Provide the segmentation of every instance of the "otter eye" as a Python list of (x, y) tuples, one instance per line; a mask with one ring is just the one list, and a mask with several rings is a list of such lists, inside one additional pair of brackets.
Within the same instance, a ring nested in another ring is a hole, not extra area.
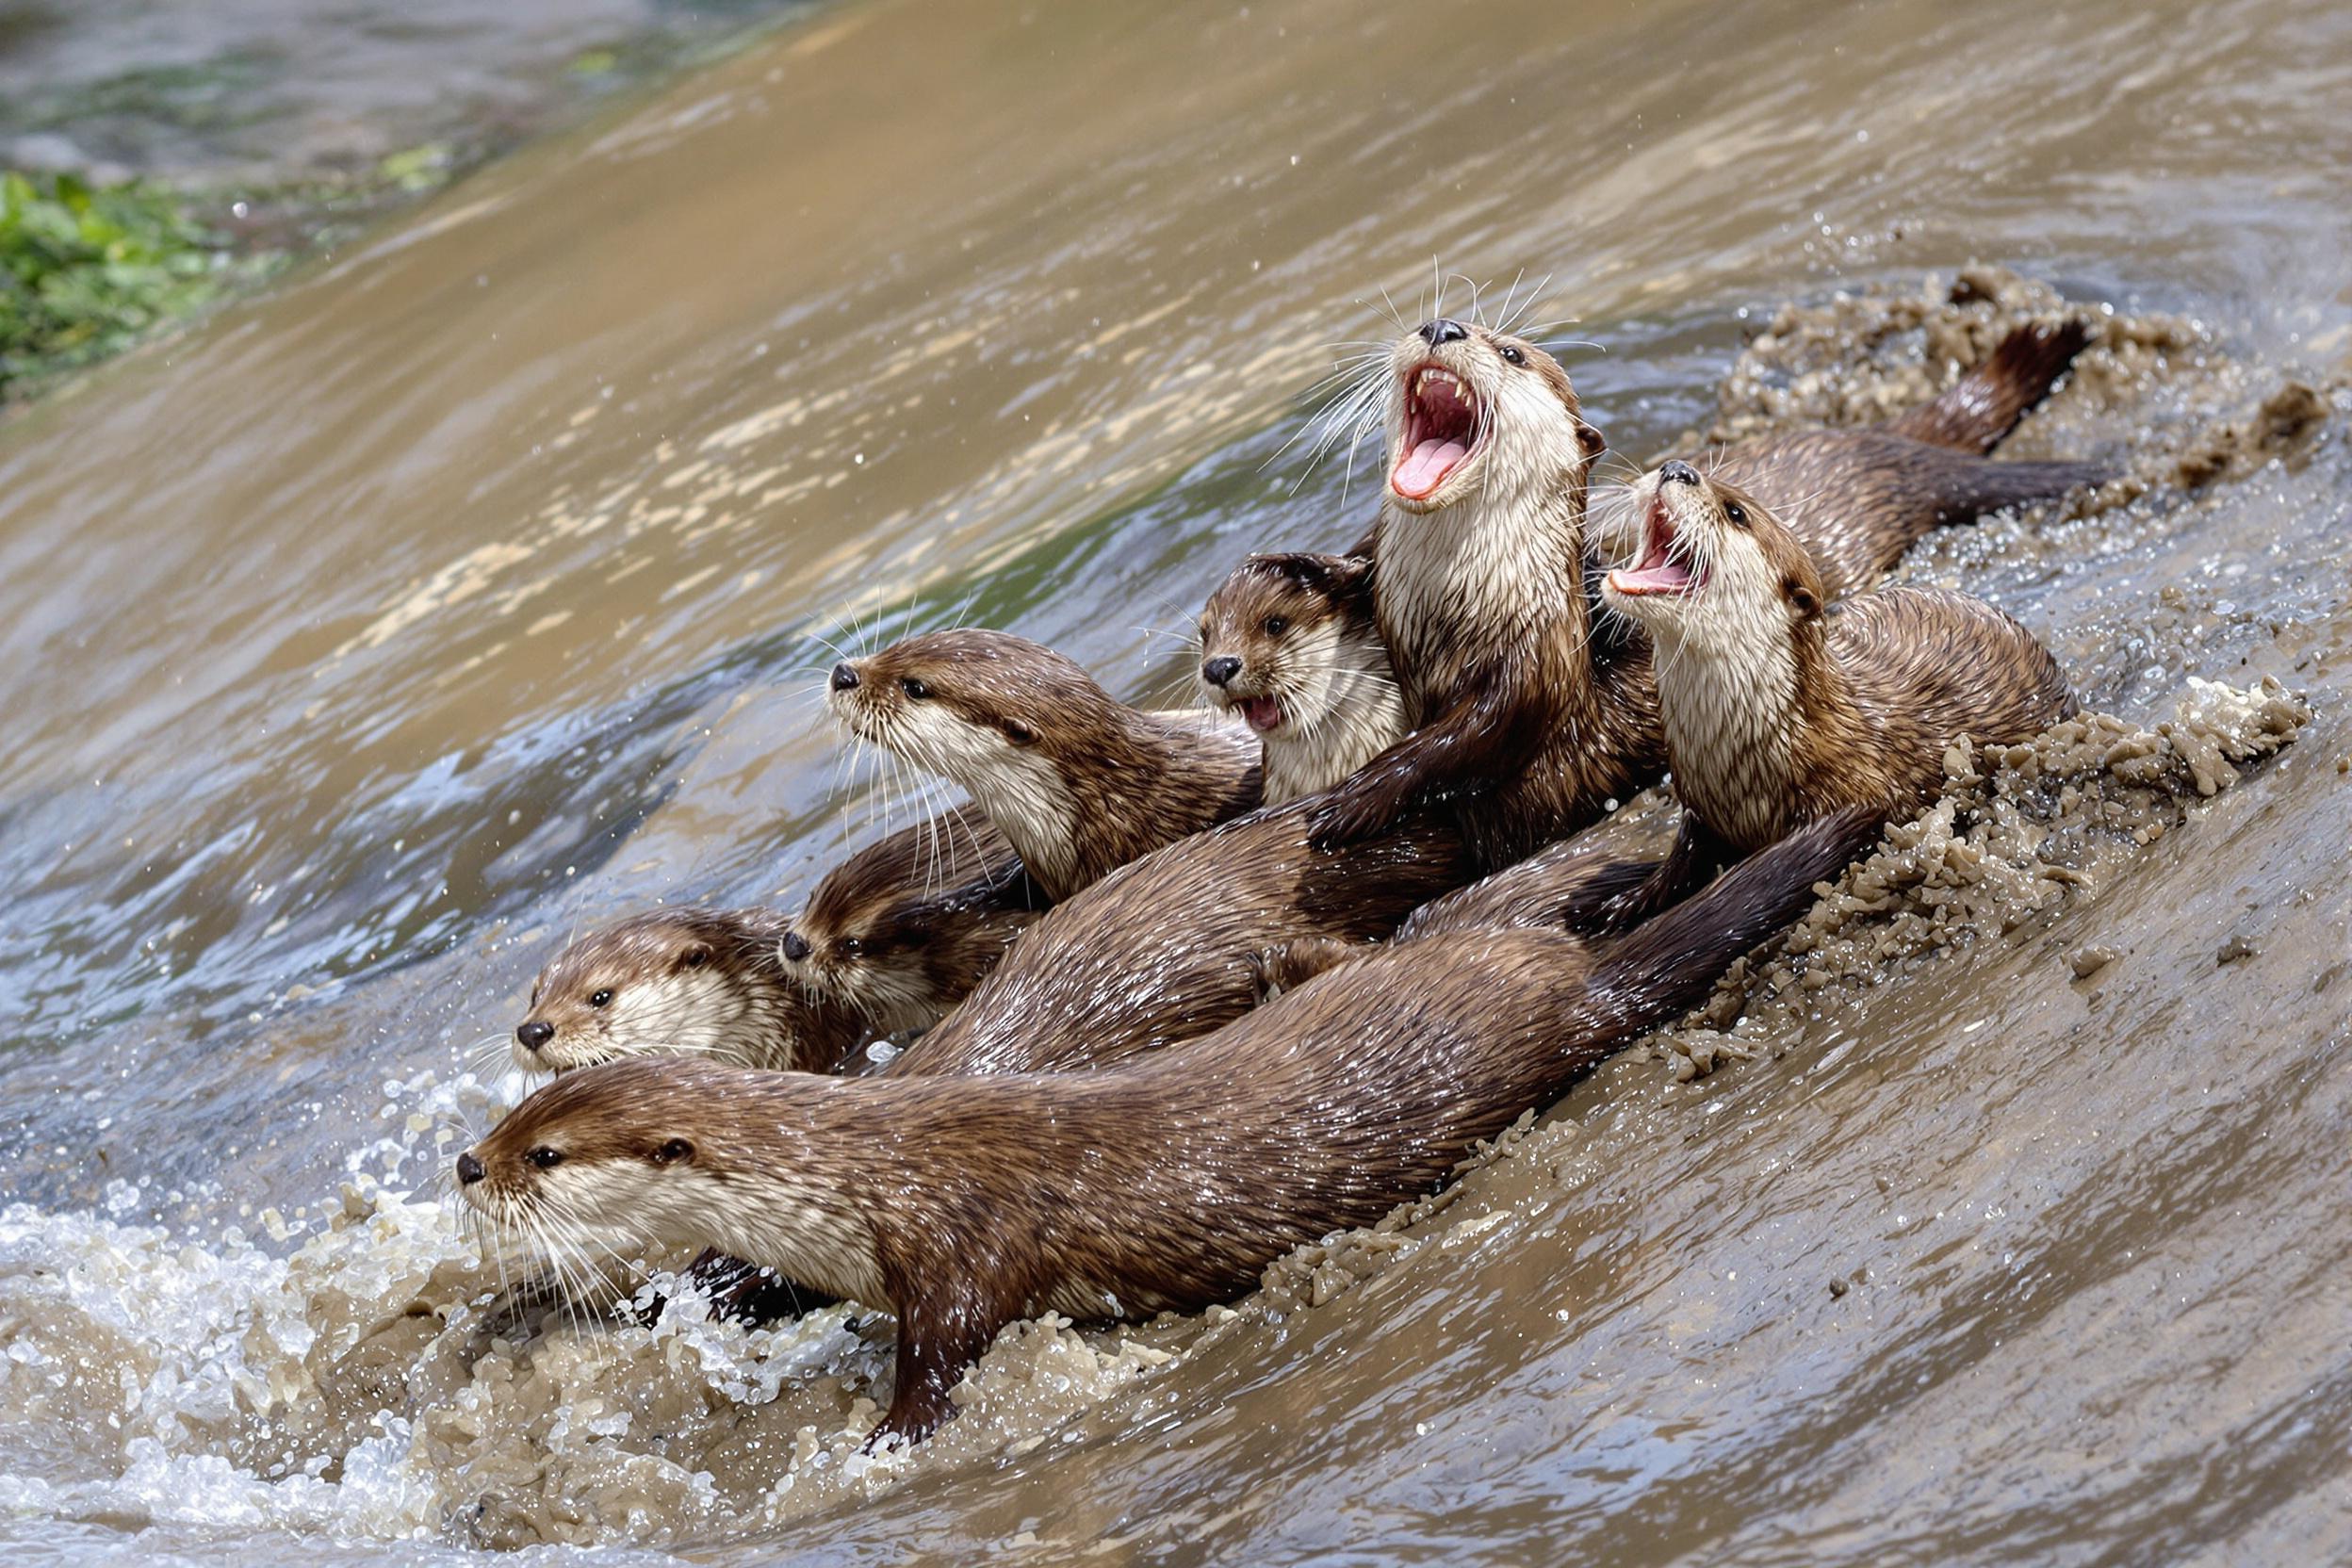
[(1735, 526), (1744, 528), (1748, 526), (1748, 518), (1743, 509), (1737, 502), (1725, 502), (1724, 511), (1727, 520)]
[(654, 1153), (653, 1158), (656, 1164), (667, 1165), (691, 1160), (695, 1152), (694, 1144), (685, 1138), (674, 1138), (664, 1142)]
[(594, 992), (588, 999), (589, 1005), (593, 1008), (600, 1009), (608, 1005), (612, 999), (613, 993), (611, 988), (602, 988)]
[(709, 949), (697, 946), (687, 950), (680, 960), (683, 967), (690, 969), (697, 969), (704, 966), (710, 961), (711, 955)]
[(550, 1168), (564, 1162), (564, 1156), (563, 1151), (547, 1146), (537, 1146), (528, 1151), (524, 1157), (532, 1166), (543, 1170)]
[(1290, 623), (1286, 616), (1273, 615), (1266, 618), (1264, 624), (1264, 631), (1270, 636), (1279, 636), (1286, 631)]
[(901, 685), (904, 692), (910, 699), (919, 700), (926, 699), (932, 694), (926, 683), (919, 678), (910, 677), (902, 678)]
[(862, 956), (865, 947), (861, 939), (851, 937), (841, 939), (837, 945), (837, 952), (843, 957), (855, 957)]
[(1037, 738), (1036, 733), (1030, 727), (1017, 720), (1005, 720), (1002, 726), (1003, 732), (1013, 744), (1025, 745), (1034, 743)]
[(1525, 365), (1525, 354), (1517, 346), (1509, 344), (1498, 345), (1498, 352), (1505, 361), (1515, 366)]

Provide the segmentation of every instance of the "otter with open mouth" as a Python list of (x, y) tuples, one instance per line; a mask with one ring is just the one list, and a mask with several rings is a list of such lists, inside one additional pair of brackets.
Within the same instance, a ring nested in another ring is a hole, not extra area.
[(1370, 562), (1365, 558), (1309, 553), (1250, 555), (1212, 595), (1201, 615), (1200, 681), (1204, 703), (1240, 715), (1262, 742), (1266, 801), (1272, 805), (1329, 790), (1405, 734), (1403, 701), (1374, 616)]
[[(1987, 358), (1930, 401), (1875, 426), (1803, 431), (1684, 457), (1704, 474), (1772, 507), (1810, 557), (1823, 593), (1832, 600), (1876, 581), (1916, 542), (1939, 527), (1971, 522), (1987, 514), (2096, 485), (2114, 476), (2103, 465), (2068, 462), (1996, 462), (1986, 456), (2047, 397), (2089, 340), (2082, 322), (2029, 322), (2011, 331)], [(1613, 531), (1621, 547), (1631, 546), (1641, 531), (1639, 497)]]
[[(1532, 344), (1474, 325), (1441, 318), (1408, 334), (1392, 351), (1387, 418), (1390, 474), (1374, 536), (1376, 612), (1415, 729), (1348, 779), (1317, 815), (1317, 836), (1340, 843), (1416, 800), (1453, 799), (1485, 867), (1504, 866), (1592, 822), (1609, 801), (1657, 776), (1664, 762), (1648, 645), (1639, 640), (1593, 639), (1585, 538), (1586, 475), (1602, 440), (1584, 418), (1564, 369)], [(2020, 327), (1986, 362), (1923, 407), (1874, 430), (1804, 433), (1748, 445), (1709, 460), (1752, 474), (1767, 501), (1783, 495), (1805, 513), (1799, 537), (1827, 566), (1822, 594), (1870, 581), (1929, 528), (2099, 482), (2105, 470), (2083, 464), (2000, 464), (1982, 457), (2047, 392), (2085, 341), (2082, 327)]]
[(1035, 642), (998, 630), (962, 629), (921, 634), (834, 667), (827, 707), (849, 732), (966, 790), (1017, 851), (1031, 879), (1052, 900), (1066, 899), (1117, 866), (1258, 806), (1263, 789), (1258, 746), (1249, 731), (1202, 712), (1158, 714), (1119, 703), (1072, 661)]
[(1449, 800), (1482, 868), (1496, 869), (1593, 820), (1606, 803), (1658, 775), (1664, 764), (1646, 646), (1593, 645), (1584, 581), (1586, 473), (1606, 442), (1586, 420), (1564, 368), (1532, 343), (1474, 324), (1438, 318), (1405, 335), (1391, 352), (1387, 416), (1390, 470), (1374, 542), (1376, 622), (1395, 667), (1411, 732), (1369, 761), (1320, 804), (1314, 826), (1321, 841), (1343, 844), (1377, 828), (1417, 801)]
[(1639, 561), (1609, 574), (1603, 590), (1608, 605), (1640, 622), (1657, 647), (1658, 695), (1675, 792), (1683, 808), (1674, 847), (1639, 888), (1605, 907), (1602, 924), (1637, 921), (1690, 891), (1723, 862), (1754, 853), (1809, 821), (1857, 807), (1886, 820), (1930, 804), (1943, 786), (1946, 749), (1963, 735), (1991, 745), (2025, 742), (2077, 710), (2058, 664), (2033, 633), (1989, 603), (1950, 591), (1903, 586), (1882, 588), (1830, 604), (1810, 554), (1776, 514), (1755, 498), (1676, 460), (1646, 475), (1635, 488), (1645, 528)]
[(629, 1059), (565, 1076), (529, 1098), (455, 1164), (463, 1200), (503, 1228), (613, 1233), (649, 1244), (715, 1247), (828, 1292), (896, 1313), (899, 1333), (890, 1405), (867, 1443), (922, 1439), (953, 1413), (952, 1389), (1004, 1325), (1047, 1310), (1087, 1320), (1195, 1311), (1254, 1289), (1266, 1266), (1298, 1245), (1373, 1220), (1443, 1181), (1472, 1146), (1560, 1095), (1606, 1054), (1701, 1000), (1731, 961), (1785, 925), (1873, 836), (1867, 812), (1813, 825), (1620, 941), (1595, 949), (1560, 929), (1463, 933), (1353, 956), (1216, 1033), (1125, 1066), (1096, 1071), (946, 1079), (841, 1079), (754, 1071), (694, 1060)]

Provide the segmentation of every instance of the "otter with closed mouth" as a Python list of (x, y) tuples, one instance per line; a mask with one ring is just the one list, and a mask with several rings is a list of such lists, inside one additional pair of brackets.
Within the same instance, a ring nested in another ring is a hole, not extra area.
[(1723, 863), (1754, 853), (1812, 819), (1857, 807), (1884, 819), (1906, 815), (1932, 802), (1943, 785), (1946, 750), (1964, 735), (1984, 745), (2024, 743), (2077, 710), (2057, 662), (2026, 628), (1984, 601), (1944, 589), (1885, 587), (1830, 604), (1810, 554), (1775, 514), (1756, 498), (1676, 460), (1643, 477), (1636, 490), (1645, 528), (1641, 559), (1606, 578), (1605, 601), (1645, 628), (1657, 650), (1658, 695), (1675, 792), (1683, 809), (1674, 849), (1639, 888), (1607, 906), (1609, 923), (1637, 920), (1687, 892)]
[(841, 1070), (862, 1045), (881, 1036), (928, 1025), (962, 999), (1046, 901), (1028, 882), (1017, 855), (976, 807), (961, 805), (861, 847), (821, 879), (798, 918), (768, 910), (671, 906), (640, 913), (577, 939), (545, 965), (532, 988), (529, 1017), (514, 1032), (514, 1059), (525, 1070), (561, 1072), (630, 1054), (697, 1054), (751, 1067), (826, 1072)]
[(691, 1059), (635, 1058), (568, 1075), (531, 1096), (456, 1164), (463, 1199), (500, 1225), (604, 1231), (649, 1243), (718, 1248), (899, 1316), (895, 1379), (889, 1410), (868, 1441), (919, 1440), (953, 1413), (952, 1388), (1005, 1324), (1049, 1310), (1086, 1320), (1198, 1310), (1253, 1289), (1266, 1265), (1299, 1244), (1371, 1221), (1441, 1182), (1473, 1145), (1559, 1096), (1606, 1053), (1703, 999), (1725, 966), (1787, 923), (1872, 836), (1867, 812), (1816, 823), (1625, 939), (1597, 950), (1560, 929), (1469, 932), (1370, 952), (1339, 964), (1217, 1033), (1113, 1070), (951, 1079), (838, 1079), (760, 1072)]
[(1200, 622), (1201, 694), (1206, 705), (1238, 714), (1261, 739), (1266, 801), (1271, 805), (1331, 789), (1406, 733), (1402, 698), (1376, 622), (1368, 558), (1310, 553), (1252, 554), (1211, 595)]
[[(1442, 318), (1403, 336), (1390, 354), (1387, 416), (1390, 472), (1373, 544), (1377, 620), (1399, 678), (1412, 732), (1350, 777), (1319, 810), (1315, 830), (1327, 842), (1344, 842), (1418, 801), (1452, 799), (1483, 865), (1494, 870), (1580, 827), (1664, 767), (1648, 647), (1637, 640), (1594, 640), (1586, 577), (1585, 499), (1590, 463), (1602, 447), (1559, 363), (1524, 339)], [(1850, 506), (1807, 506), (1807, 537), (1831, 565), (1822, 591), (1870, 580), (1927, 528), (2096, 482), (2101, 471), (2082, 465), (1994, 463), (1963, 447), (1988, 448), (2046, 391), (2082, 343), (2081, 328), (2022, 328), (1986, 364), (1921, 409), (1880, 430), (1810, 433), (1751, 445), (1715, 460), (1753, 472), (1767, 499), (1785, 491), (1792, 503), (1843, 485)]]
[(1066, 899), (1119, 864), (1258, 806), (1263, 789), (1257, 744), (1248, 731), (1202, 713), (1159, 714), (1119, 703), (1072, 661), (1035, 642), (993, 629), (961, 629), (921, 634), (834, 667), (827, 707), (849, 732), (968, 791), (1019, 854), (1029, 876), (1051, 899)]
[(872, 1035), (853, 1010), (811, 994), (785, 972), (777, 953), (787, 923), (776, 911), (686, 906), (648, 910), (596, 929), (568, 944), (543, 968), (532, 988), (528, 1016), (514, 1033), (513, 1060), (526, 1071), (565, 1072), (624, 1056), (648, 1054), (694, 1054), (754, 1068), (834, 1072)]
[(778, 939), (781, 970), (812, 996), (855, 1015), (873, 1035), (897, 1035), (927, 1028), (961, 1002), (999, 961), (1013, 939), (1040, 915), (1050, 901), (1028, 878), (1021, 860), (988, 818), (973, 806), (963, 806), (897, 833), (843, 862), (820, 881)]

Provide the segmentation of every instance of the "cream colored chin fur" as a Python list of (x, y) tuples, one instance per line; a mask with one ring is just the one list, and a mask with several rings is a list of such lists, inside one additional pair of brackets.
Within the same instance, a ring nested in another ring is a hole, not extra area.
[(1749, 843), (1777, 837), (1793, 786), (1792, 735), (1799, 681), (1789, 609), (1764, 552), (1750, 536), (1711, 522), (1705, 527), (1707, 581), (1691, 596), (1626, 596), (1605, 586), (1605, 599), (1641, 623), (1651, 635), (1660, 710), (1675, 792), (1710, 827)]
[(713, 1180), (688, 1165), (658, 1166), (623, 1157), (559, 1166), (540, 1177), (542, 1208), (561, 1220), (586, 1228), (628, 1233), (653, 1244), (685, 1247), (715, 1246), (727, 1254), (772, 1267), (797, 1283), (865, 1304), (888, 1307), (890, 1299), (880, 1276), (874, 1235), (838, 1194), (778, 1168), (780, 1159), (760, 1169), (756, 1179)]
[(1408, 503), (1390, 487), (1384, 490), (1380, 571), (1382, 620), (1394, 642), (1390, 651), (1399, 673), (1430, 667), (1447, 637), (1444, 627), (1469, 618), (1494, 629), (1499, 641), (1531, 635), (1558, 596), (1546, 587), (1553, 578), (1580, 571), (1580, 477), (1587, 460), (1570, 412), (1537, 377), (1508, 369), (1491, 349), (1472, 338), (1425, 356), (1412, 337), (1396, 352), (1399, 377), (1388, 412), (1387, 457), (1392, 474), (1404, 431), (1404, 367), (1435, 356), (1471, 386), (1488, 414), (1489, 433), (1482, 449), (1462, 464), (1427, 502)]
[(966, 723), (934, 704), (912, 704), (894, 724), (870, 737), (906, 762), (939, 775), (970, 793), (1031, 870), (1051, 884), (1060, 885), (1075, 877), (1077, 809), (1053, 763), (1028, 748), (1015, 745), (998, 730)]
[(1293, 678), (1283, 696), (1286, 723), (1264, 741), (1264, 799), (1269, 806), (1328, 790), (1344, 780), (1406, 732), (1401, 694), (1390, 669), (1386, 648), (1369, 629), (1348, 631), (1336, 618), (1314, 629), (1285, 663)]

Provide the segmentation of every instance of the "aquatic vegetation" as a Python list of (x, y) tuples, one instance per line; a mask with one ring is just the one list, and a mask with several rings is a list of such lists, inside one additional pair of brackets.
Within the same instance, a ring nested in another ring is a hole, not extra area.
[(50, 373), (91, 363), (121, 351), (158, 329), (192, 317), (217, 302), (249, 264), (234, 259), (225, 239), (191, 218), (176, 196), (160, 187), (138, 181), (98, 189), (67, 173), (38, 179), (10, 172), (0, 177), (0, 396), (13, 395)]

